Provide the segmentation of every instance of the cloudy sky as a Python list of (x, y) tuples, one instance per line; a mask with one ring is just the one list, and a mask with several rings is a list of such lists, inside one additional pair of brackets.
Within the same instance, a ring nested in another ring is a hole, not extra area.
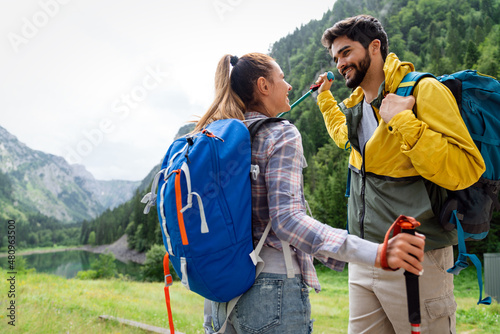
[(142, 180), (161, 159), (179, 128), (205, 111), (213, 98), (213, 79), (217, 62), (226, 53), (241, 55), (254, 51), (266, 53), (273, 43), (313, 19), (320, 19), (327, 10), (333, 7), (334, 0), (299, 1), (295, 0), (200, 0), (188, 1), (157, 0), (0, 0), (0, 125), (31, 148), (64, 157), (68, 162), (82, 164), (98, 179)]

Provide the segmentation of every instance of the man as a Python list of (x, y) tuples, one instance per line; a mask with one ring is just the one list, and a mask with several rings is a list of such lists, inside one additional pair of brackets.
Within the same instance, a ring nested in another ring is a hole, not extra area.
[[(414, 217), (422, 225), (416, 230), (426, 236), (424, 272), (419, 278), (422, 333), (455, 333), (455, 318), (456, 304), (453, 294), (453, 276), (445, 271), (453, 265), (452, 245), (457, 243), (456, 231), (446, 232), (439, 224), (439, 210), (446, 197), (445, 189), (458, 190), (474, 184), (485, 170), (485, 165), (462, 120), (454, 99), (449, 90), (432, 77), (420, 81), (414, 91), (414, 96), (402, 97), (393, 94), (406, 73), (414, 71), (414, 65), (400, 61), (394, 53), (388, 54), (388, 38), (380, 22), (371, 16), (361, 15), (340, 21), (323, 33), (322, 42), (332, 56), (339, 72), (345, 79), (347, 87), (354, 89), (349, 98), (338, 105), (330, 91), (331, 84), (323, 74), (317, 82), (323, 85), (319, 88), (318, 105), (323, 114), (328, 132), (338, 146), (351, 148), (349, 163), (351, 177), (348, 212), (349, 232), (370, 241), (381, 242), (391, 223), (401, 214)], [(350, 310), (349, 333), (408, 333), (410, 329), (408, 320), (405, 281), (401, 270), (371, 268), (363, 265), (349, 264)]]

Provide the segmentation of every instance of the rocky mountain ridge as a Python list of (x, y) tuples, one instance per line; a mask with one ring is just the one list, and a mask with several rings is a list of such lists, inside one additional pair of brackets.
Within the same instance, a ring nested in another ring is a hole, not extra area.
[(70, 165), (64, 158), (54, 155), (31, 149), (6, 130), (0, 126), (0, 172), (4, 174), (3, 180), (11, 183), (12, 194), (8, 194), (9, 202), (2, 198), (2, 207), (13, 206), (21, 211), (39, 212), (47, 216), (56, 218), (62, 222), (72, 223), (94, 218), (107, 209), (111, 209), (128, 200), (132, 197), (141, 181), (123, 181), (119, 180), (105, 181), (96, 180), (82, 165)]

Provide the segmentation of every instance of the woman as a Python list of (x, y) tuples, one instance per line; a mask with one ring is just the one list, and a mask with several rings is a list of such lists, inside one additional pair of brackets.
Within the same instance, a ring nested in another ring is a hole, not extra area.
[[(252, 215), (254, 242), (259, 240), (270, 219), (273, 226), (260, 253), (266, 265), (254, 284), (238, 301), (229, 318), (230, 325), (225, 332), (248, 333), (312, 333), (311, 312), (307, 287), (314, 288), (317, 293), (321, 288), (313, 264), (313, 256), (331, 269), (342, 270), (345, 262), (349, 261), (380, 267), (380, 245), (347, 234), (345, 230), (333, 228), (307, 216), (302, 184), (302, 169), (306, 166), (300, 134), (294, 125), (284, 119), (282, 121), (265, 124), (255, 136), (252, 146), (252, 164), (258, 164), (261, 172), (256, 180), (252, 180)], [(275, 117), (280, 113), (290, 110), (288, 94), (292, 87), (286, 82), (280, 66), (267, 54), (251, 53), (240, 57), (225, 55), (218, 64), (215, 81), (216, 92), (213, 104), (196, 125), (195, 131), (199, 131), (213, 121), (228, 118), (237, 118), (249, 124), (266, 117)], [(388, 264), (392, 268), (402, 268), (418, 275), (422, 269), (424, 237), (400, 234), (390, 240), (387, 251)], [(226, 319), (226, 303), (213, 303), (212, 312), (214, 329), (219, 330)], [(295, 275), (287, 279), (287, 267), (281, 241), (290, 244), (292, 268)]]

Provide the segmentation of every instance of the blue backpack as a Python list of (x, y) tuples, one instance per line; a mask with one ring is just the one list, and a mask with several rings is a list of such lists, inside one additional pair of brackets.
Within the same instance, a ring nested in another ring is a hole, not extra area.
[[(150, 208), (156, 204), (164, 243), (170, 260), (183, 285), (190, 290), (210, 300), (218, 302), (227, 302), (247, 291), (254, 283), (256, 275), (256, 266), (259, 261), (258, 252), (254, 252), (252, 234), (251, 171), (255, 177), (258, 172), (251, 165), (251, 139), (262, 124), (283, 120), (278, 118), (266, 118), (253, 123), (248, 129), (242, 121), (235, 119), (218, 120), (210, 124), (201, 132), (194, 134), (189, 134), (174, 141), (168, 149), (160, 170), (154, 178), (150, 192), (141, 201), (147, 204), (143, 213), (148, 214)], [(154, 193), (159, 190), (158, 196)]]
[[(458, 234), (458, 244), (459, 254), (455, 265), (447, 271), (458, 276), (460, 271), (468, 266), (467, 257), (471, 260), (476, 267), (480, 292), (479, 304), (491, 304), (491, 297), (482, 299), (482, 272), (481, 263), (476, 255), (467, 253), (465, 241), (470, 240), (482, 240), (487, 236), (494, 210), (500, 209), (498, 198), (500, 186), (500, 82), (494, 78), (480, 74), (473, 70), (465, 70), (456, 73), (437, 77), (439, 81), (449, 88), (456, 100), (463, 120), (470, 134), (481, 154), (486, 164), (486, 170), (477, 183), (465, 189), (458, 191), (447, 190), (448, 198), (443, 207), (440, 214), (440, 222), (444, 229), (450, 231), (456, 227)], [(411, 95), (416, 84), (424, 77), (434, 77), (431, 73), (410, 72), (405, 76), (395, 94), (402, 96), (407, 96)]]

